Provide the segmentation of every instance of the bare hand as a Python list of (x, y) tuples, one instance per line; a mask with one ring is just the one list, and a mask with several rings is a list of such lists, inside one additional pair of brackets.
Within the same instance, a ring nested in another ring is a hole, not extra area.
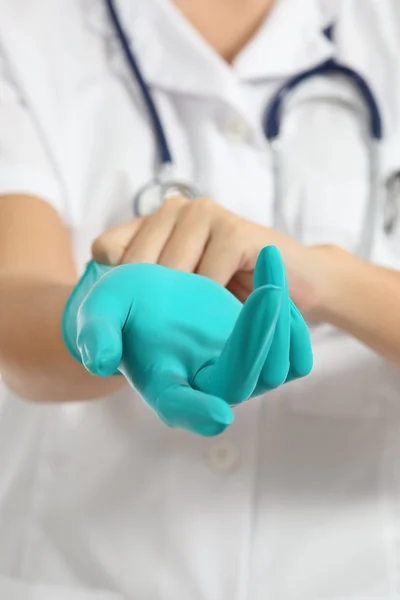
[(322, 305), (333, 281), (335, 246), (306, 247), (275, 230), (258, 225), (237, 216), (207, 198), (202, 198), (192, 201), (178, 196), (166, 200), (162, 207), (152, 215), (134, 220), (124, 225), (112, 228), (94, 241), (92, 248), (93, 259), (98, 262), (112, 266), (127, 263), (156, 263), (177, 270), (196, 273), (214, 280), (226, 287), (243, 303), (253, 289), (253, 273), (258, 255), (262, 248), (269, 245), (277, 246), (283, 258), (287, 272), (292, 299), (306, 318), (320, 319), (323, 312)]

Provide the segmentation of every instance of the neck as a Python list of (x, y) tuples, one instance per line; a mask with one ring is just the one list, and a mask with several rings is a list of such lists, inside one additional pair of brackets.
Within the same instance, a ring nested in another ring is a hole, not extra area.
[(252, 38), (271, 10), (275, 0), (173, 0), (174, 3), (208, 43), (228, 62), (232, 62), (237, 55)]

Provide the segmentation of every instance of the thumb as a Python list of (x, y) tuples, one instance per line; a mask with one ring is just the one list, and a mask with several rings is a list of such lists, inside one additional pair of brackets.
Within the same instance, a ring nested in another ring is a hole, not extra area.
[(132, 307), (132, 298), (128, 295), (123, 293), (121, 286), (117, 285), (115, 280), (118, 279), (118, 267), (104, 276), (89, 292), (80, 306), (77, 316), (77, 346), (83, 364), (90, 373), (103, 377), (108, 377), (116, 373), (121, 360), (123, 350), (122, 339), (122, 331)]
[(94, 240), (91, 251), (93, 260), (100, 264), (114, 266), (121, 264), (124, 255), (132, 239), (136, 234), (143, 222), (143, 218), (137, 218), (127, 223), (113, 227)]

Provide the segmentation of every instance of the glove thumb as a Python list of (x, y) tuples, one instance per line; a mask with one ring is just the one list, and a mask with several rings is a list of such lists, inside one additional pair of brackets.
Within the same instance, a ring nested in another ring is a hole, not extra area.
[(108, 377), (115, 374), (121, 361), (123, 349), (122, 332), (127, 319), (131, 312), (132, 306), (132, 300), (131, 296), (123, 293), (123, 288), (116, 284), (118, 266), (103, 276), (93, 287), (85, 297), (77, 313), (77, 329), (76, 344), (83, 364), (90, 373), (102, 377)]

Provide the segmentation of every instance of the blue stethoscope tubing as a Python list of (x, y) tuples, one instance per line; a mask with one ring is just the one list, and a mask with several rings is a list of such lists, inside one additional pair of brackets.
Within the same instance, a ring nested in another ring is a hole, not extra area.
[[(364, 102), (367, 115), (369, 136), (367, 140), (369, 159), (369, 193), (362, 230), (358, 247), (354, 249), (357, 255), (367, 260), (371, 258), (375, 234), (380, 191), (379, 145), (383, 138), (383, 123), (379, 107), (370, 87), (364, 78), (354, 70), (339, 63), (334, 59), (330, 59), (313, 68), (296, 75), (284, 83), (273, 98), (264, 113), (263, 130), (272, 150), (273, 158), (275, 186), (274, 207), (274, 223), (277, 228), (288, 233), (282, 210), (280, 199), (282, 195), (279, 190), (280, 174), (280, 138), (284, 109), (288, 102), (290, 95), (302, 84), (316, 77), (333, 75), (340, 76), (350, 81)], [(333, 34), (333, 25), (325, 31), (329, 33), (330, 38)]]
[(137, 60), (132, 49), (128, 38), (123, 28), (115, 5), (114, 0), (105, 0), (111, 20), (119, 40), (127, 62), (136, 81), (140, 89), (149, 114), (157, 141), (157, 146), (159, 154), (159, 164), (173, 164), (174, 162), (170, 148), (159, 113), (156, 107), (149, 88), (143, 76)]
[[(333, 58), (315, 67), (294, 76), (284, 83), (267, 106), (264, 114), (263, 125), (264, 133), (272, 148), (274, 159), (274, 172), (276, 184), (274, 204), (275, 226), (281, 230), (286, 231), (285, 219), (281, 213), (279, 187), (280, 176), (279, 169), (279, 142), (284, 110), (290, 95), (302, 84), (316, 77), (338, 75), (350, 81), (357, 91), (365, 104), (368, 118), (370, 173), (370, 195), (366, 210), (364, 227), (360, 239), (360, 246), (356, 252), (364, 258), (368, 258), (373, 246), (379, 196), (379, 163), (378, 146), (383, 137), (383, 125), (380, 110), (370, 86), (362, 76), (352, 69), (339, 63)], [(139, 212), (141, 195), (151, 192), (161, 195), (160, 204), (170, 190), (182, 193), (190, 198), (195, 198), (198, 193), (194, 187), (187, 183), (172, 180), (168, 183), (168, 174), (174, 172), (174, 159), (161, 118), (150, 89), (144, 78), (127, 35), (124, 30), (114, 0), (105, 0), (111, 22), (119, 40), (122, 50), (132, 74), (140, 89), (148, 112), (155, 138), (158, 155), (158, 167), (154, 180), (145, 185), (139, 192), (135, 202), (135, 210)], [(330, 25), (323, 33), (332, 40), (334, 26)]]

